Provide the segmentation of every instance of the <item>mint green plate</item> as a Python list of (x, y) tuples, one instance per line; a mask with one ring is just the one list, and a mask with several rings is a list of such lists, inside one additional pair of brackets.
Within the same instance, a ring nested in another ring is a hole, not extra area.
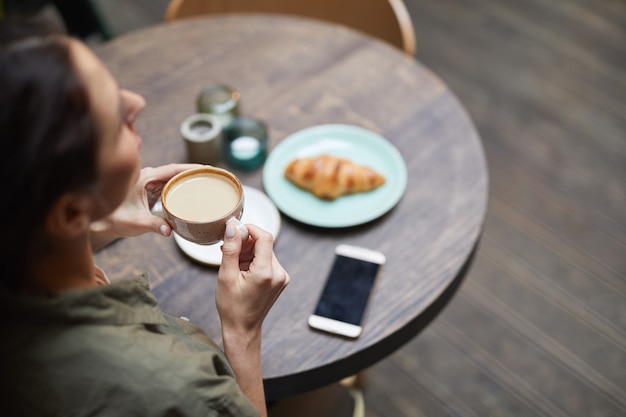
[[(340, 124), (329, 124), (307, 128), (290, 135), (277, 145), (267, 158), (263, 173), (263, 183), (265, 191), (280, 211), (292, 218), (303, 223), (316, 226), (332, 228), (348, 227), (365, 223), (383, 215), (397, 204), (406, 189), (407, 179), (407, 171), (405, 163), (399, 151), (388, 141), (376, 133), (360, 127)], [(322, 200), (296, 186), (284, 177), (285, 168), (294, 159), (319, 155), (325, 153), (349, 159), (356, 163), (368, 166), (382, 174), (386, 179), (386, 183), (373, 191), (342, 196), (333, 201)]]

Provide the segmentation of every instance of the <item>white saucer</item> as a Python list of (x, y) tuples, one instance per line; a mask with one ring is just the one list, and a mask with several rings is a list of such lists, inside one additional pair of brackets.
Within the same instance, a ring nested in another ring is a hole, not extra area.
[[(273, 234), (275, 240), (278, 236), (281, 225), (280, 215), (276, 207), (270, 199), (260, 190), (244, 185), (244, 197), (245, 199), (244, 210), (241, 221), (244, 223), (248, 223), (256, 225)], [(222, 258), (221, 242), (211, 245), (201, 245), (190, 242), (184, 239), (175, 233), (173, 233), (175, 241), (181, 250), (191, 258), (201, 263), (214, 266), (220, 266)]]

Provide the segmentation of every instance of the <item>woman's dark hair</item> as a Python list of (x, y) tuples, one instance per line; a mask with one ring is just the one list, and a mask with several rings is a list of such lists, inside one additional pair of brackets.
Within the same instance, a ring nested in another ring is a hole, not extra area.
[(70, 50), (70, 39), (53, 26), (38, 21), (20, 22), (5, 20), (0, 22), (0, 176), (2, 180), (0, 187), (0, 218), (2, 222), (0, 240), (0, 283), (12, 290), (18, 290), (29, 277), (33, 263), (41, 251), (45, 218), (55, 201), (66, 192), (89, 187), (97, 182), (97, 150), (99, 133), (95, 121), (92, 117), (87, 92), (73, 65)]

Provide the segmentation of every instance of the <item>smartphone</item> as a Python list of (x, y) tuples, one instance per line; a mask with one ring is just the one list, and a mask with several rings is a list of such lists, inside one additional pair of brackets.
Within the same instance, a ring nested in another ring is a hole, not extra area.
[(316, 329), (351, 338), (356, 338), (361, 334), (363, 317), (380, 268), (386, 261), (385, 255), (380, 252), (356, 246), (341, 244), (335, 250), (335, 258), (324, 287), (314, 312), (308, 319), (309, 326)]

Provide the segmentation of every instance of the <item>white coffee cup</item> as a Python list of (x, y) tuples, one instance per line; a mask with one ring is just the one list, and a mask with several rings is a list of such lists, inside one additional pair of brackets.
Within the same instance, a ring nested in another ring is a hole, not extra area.
[(162, 196), (163, 215), (176, 233), (183, 238), (194, 243), (208, 245), (216, 243), (223, 240), (227, 223), (234, 223), (244, 241), (248, 239), (248, 230), (240, 221), (243, 213), (244, 203), (244, 193), (242, 184), (236, 176), (228, 171), (217, 167), (206, 166), (188, 170), (180, 173), (170, 179), (163, 189)]

